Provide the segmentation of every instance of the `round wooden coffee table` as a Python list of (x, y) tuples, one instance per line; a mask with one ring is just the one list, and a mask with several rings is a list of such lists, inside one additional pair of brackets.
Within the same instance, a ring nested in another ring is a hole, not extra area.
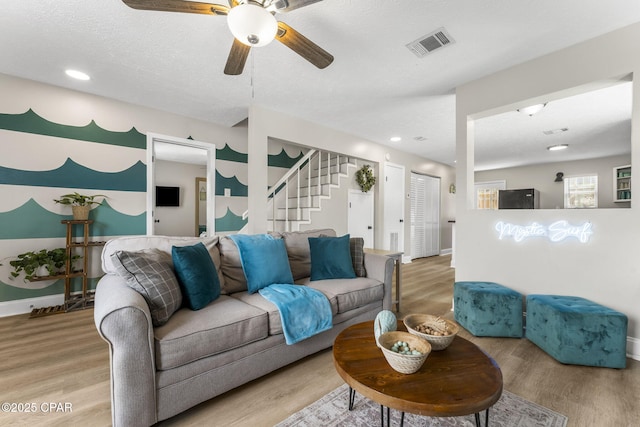
[[(385, 407), (395, 409), (404, 412), (433, 417), (461, 416), (475, 414), (476, 424), (480, 426), (480, 412), (486, 411), (485, 424), (488, 424), (488, 410), (501, 397), (503, 384), (501, 370), (494, 360), (472, 343), (458, 336), (453, 341), (447, 349), (440, 351), (432, 351), (419, 371), (413, 374), (402, 374), (390, 367), (382, 352), (375, 343), (372, 321), (349, 326), (336, 337), (333, 348), (334, 364), (338, 373), (352, 389)], [(399, 320), (397, 330), (407, 330)], [(350, 407), (353, 401), (353, 393), (350, 393)]]

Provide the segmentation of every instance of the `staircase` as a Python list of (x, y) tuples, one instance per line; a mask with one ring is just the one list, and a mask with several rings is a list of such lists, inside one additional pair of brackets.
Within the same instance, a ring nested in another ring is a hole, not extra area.
[(274, 185), (267, 191), (268, 231), (299, 231), (301, 225), (312, 224), (314, 213), (322, 210), (323, 201), (328, 201), (331, 197), (332, 189), (338, 188), (348, 182), (343, 179), (350, 177), (350, 169), (357, 167), (355, 159), (335, 153), (312, 149), (307, 153)]

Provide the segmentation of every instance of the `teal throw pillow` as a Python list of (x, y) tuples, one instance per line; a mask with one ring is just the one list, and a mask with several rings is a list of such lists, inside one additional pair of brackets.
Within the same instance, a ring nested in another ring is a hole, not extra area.
[(217, 272), (214, 264), (209, 253), (206, 248), (201, 242), (191, 246), (172, 246), (172, 259), (177, 279), (181, 289), (185, 305), (192, 310), (198, 310), (204, 307), (219, 297), (221, 289)]
[(234, 241), (237, 246), (239, 251), (241, 264), (247, 281), (247, 288), (249, 293), (254, 293), (263, 288), (272, 284), (292, 284), (294, 283), (284, 241), (267, 234), (249, 235), (236, 234), (228, 236)]
[(350, 250), (350, 234), (340, 237), (326, 237), (308, 238), (310, 247), (311, 267), (311, 281), (330, 279), (355, 278), (356, 276), (353, 266)]

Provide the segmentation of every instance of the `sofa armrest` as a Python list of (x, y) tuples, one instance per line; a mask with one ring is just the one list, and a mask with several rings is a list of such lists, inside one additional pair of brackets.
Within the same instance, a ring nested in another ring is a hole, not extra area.
[(383, 309), (388, 310), (392, 310), (392, 279), (395, 262), (393, 258), (383, 255), (368, 253), (364, 253), (364, 264), (367, 276), (367, 277), (375, 279), (383, 283), (384, 287)]
[(155, 372), (154, 345), (153, 328), (149, 309), (147, 303), (141, 295), (126, 285), (123, 279), (115, 275), (107, 274), (98, 283), (95, 296), (94, 319), (96, 327), (100, 335), (109, 345), (110, 358), (112, 421), (113, 426), (148, 426), (157, 423)]

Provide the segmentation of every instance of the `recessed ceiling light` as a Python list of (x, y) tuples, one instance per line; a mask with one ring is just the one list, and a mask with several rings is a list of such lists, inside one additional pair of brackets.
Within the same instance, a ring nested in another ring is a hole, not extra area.
[(391, 137), (390, 140), (392, 142), (398, 142), (402, 140), (402, 138), (397, 136), (393, 137)]
[(567, 144), (558, 144), (556, 145), (555, 145), (547, 147), (547, 150), (551, 151), (555, 151), (567, 149), (569, 145)]
[(87, 74), (83, 72), (76, 70), (72, 69), (68, 69), (64, 71), (68, 76), (73, 78), (76, 79), (85, 81), (90, 80), (90, 76)]

